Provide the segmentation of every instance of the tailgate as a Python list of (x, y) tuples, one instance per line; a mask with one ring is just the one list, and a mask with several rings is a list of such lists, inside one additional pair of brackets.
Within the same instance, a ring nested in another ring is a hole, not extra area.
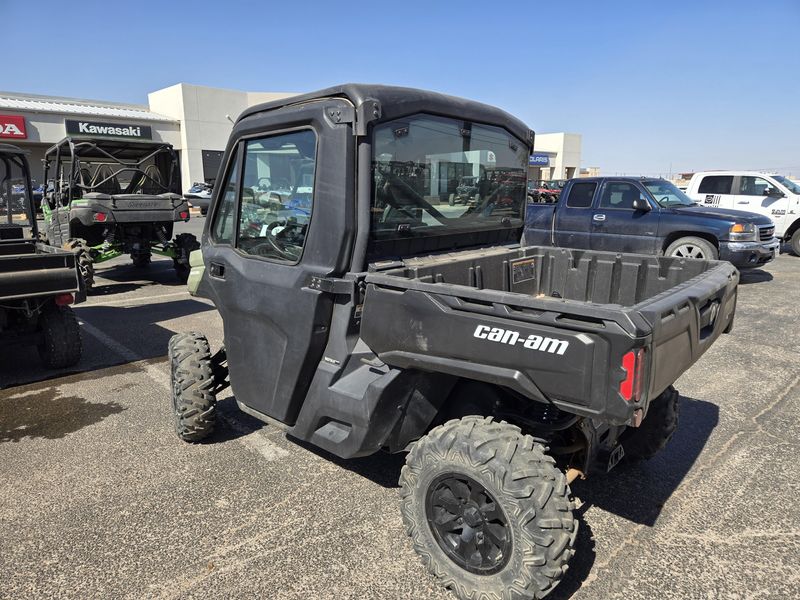
[(735, 312), (739, 277), (738, 270), (727, 262), (718, 262), (716, 266), (692, 279), (634, 307), (653, 328), (650, 367), (649, 398), (655, 397), (678, 379), (713, 343), (716, 339), (732, 325)]
[(18, 299), (39, 296), (47, 296), (62, 293), (77, 293), (81, 288), (79, 273), (76, 267), (76, 258), (73, 253), (54, 248), (48, 251), (35, 254), (11, 256), (0, 256), (0, 300)]
[[(447, 286), (399, 280), (397, 286), (384, 284), (393, 278), (368, 275), (360, 332), (363, 340), (383, 362), (396, 367), (443, 373), (483, 381), (511, 389), (526, 397), (555, 405), (570, 412), (587, 416), (603, 415), (621, 422), (630, 417), (630, 406), (621, 400), (615, 403), (608, 400), (609, 356), (623, 353), (635, 342), (614, 322), (569, 319), (561, 310), (534, 310), (513, 305), (513, 300), (536, 301), (526, 295), (472, 290), (459, 286), (457, 294), (447, 293)], [(495, 303), (476, 298), (488, 293), (495, 297)], [(438, 286), (441, 292), (430, 289)]]

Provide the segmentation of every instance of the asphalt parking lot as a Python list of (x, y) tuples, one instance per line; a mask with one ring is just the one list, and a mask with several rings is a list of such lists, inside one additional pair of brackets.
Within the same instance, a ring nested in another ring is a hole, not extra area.
[[(403, 457), (383, 455), (352, 461), (334, 460), (237, 411), (228, 391), (220, 403), (224, 421), (209, 444), (189, 445), (179, 441), (172, 430), (166, 346), (173, 332), (202, 330), (216, 346), (222, 338), (221, 320), (211, 304), (193, 299), (174, 279), (170, 261), (157, 259), (147, 272), (136, 271), (124, 257), (98, 267), (95, 294), (75, 309), (82, 324), (85, 352), (80, 364), (66, 373), (40, 370), (34, 349), (0, 352), (0, 594), (1, 598), (453, 598), (426, 574), (404, 534), (395, 490)], [(800, 418), (800, 357), (797, 346), (800, 258), (784, 254), (765, 269), (744, 274), (734, 332), (722, 338), (676, 385), (681, 394), (681, 424), (670, 446), (654, 460), (574, 483), (573, 490), (581, 502), (577, 553), (567, 577), (552, 598), (800, 598)], [(197, 218), (185, 227), (197, 234), (204, 219)]]

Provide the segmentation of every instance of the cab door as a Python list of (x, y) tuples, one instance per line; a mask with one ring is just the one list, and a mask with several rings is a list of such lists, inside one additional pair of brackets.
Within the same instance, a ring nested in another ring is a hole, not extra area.
[(697, 193), (695, 197), (699, 196), (698, 202), (704, 207), (736, 209), (733, 192), (734, 180), (734, 175), (705, 175), (699, 183)]
[(314, 278), (336, 277), (347, 271), (354, 220), (354, 138), (351, 127), (340, 115), (352, 114), (352, 105), (342, 99), (330, 99), (249, 115), (235, 125), (223, 163), (225, 170), (222, 186), (217, 185), (203, 241), (205, 272), (203, 287), (222, 315), (230, 379), (236, 400), (261, 413), (293, 425), (328, 338), (334, 297), (310, 286)]
[(734, 208), (758, 213), (769, 217), (776, 223), (778, 232), (785, 228), (780, 226), (786, 217), (789, 200), (776, 184), (763, 176), (737, 176), (734, 185)]
[(556, 209), (554, 225), (554, 242), (556, 246), (581, 249), (591, 249), (591, 244), (590, 236), (592, 227), (591, 223), (592, 206), (598, 185), (594, 180), (572, 182), (562, 196)]
[[(628, 181), (606, 180), (603, 184), (592, 217), (592, 250), (653, 254), (657, 251), (658, 241), (657, 237), (660, 215), (658, 207), (648, 199), (648, 195), (638, 184)], [(635, 210), (633, 204), (641, 198), (650, 206), (650, 210)]]

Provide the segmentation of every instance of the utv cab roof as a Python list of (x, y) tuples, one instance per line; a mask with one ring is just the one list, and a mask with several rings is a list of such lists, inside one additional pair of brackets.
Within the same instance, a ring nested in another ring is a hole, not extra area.
[(533, 133), (523, 122), (504, 111), (492, 106), (462, 98), (419, 89), (381, 85), (349, 83), (305, 94), (293, 96), (256, 105), (244, 110), (237, 120), (237, 124), (254, 115), (282, 108), (327, 98), (342, 98), (348, 100), (355, 108), (356, 131), (361, 135), (366, 134), (366, 125), (370, 123), (386, 121), (418, 113), (422, 113), (461, 118), (465, 120), (499, 126), (504, 128), (517, 137), (532, 145)]
[(67, 136), (49, 148), (46, 152), (46, 157), (54, 153), (59, 148), (73, 146), (75, 156), (83, 158), (109, 158), (109, 154), (118, 159), (137, 159), (161, 149), (172, 149), (171, 144), (162, 142), (131, 140), (75, 137)]

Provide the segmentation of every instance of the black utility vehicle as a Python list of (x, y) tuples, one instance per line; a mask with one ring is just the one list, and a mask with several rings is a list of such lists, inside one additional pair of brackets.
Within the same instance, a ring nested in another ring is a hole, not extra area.
[[(733, 325), (738, 271), (725, 262), (521, 246), (526, 194), (525, 175), (534, 135), (520, 120), (487, 105), (419, 90), (365, 85), (348, 85), (252, 107), (237, 120), (224, 157), (221, 184), (216, 186), (200, 253), (194, 253), (190, 289), (214, 301), (224, 321), (225, 348), (212, 352), (202, 333), (176, 334), (169, 343), (175, 424), (178, 435), (189, 442), (206, 439), (215, 425), (215, 394), (231, 383), (239, 408), (257, 418), (286, 427), (289, 433), (345, 459), (385, 451), (409, 453), (400, 477), (402, 511), (407, 530), (430, 572), (462, 598), (539, 598), (551, 591), (568, 569), (577, 529), (568, 483), (598, 468), (605, 472), (625, 456), (648, 459), (665, 445), (677, 425), (678, 395), (670, 385)], [(253, 200), (261, 176), (292, 178), (313, 163), (307, 220), (279, 220)], [(484, 172), (498, 184), (476, 204), (453, 210), (440, 192), (455, 183), (436, 176), (456, 160), (465, 168), (450, 171)]]
[(7, 144), (0, 144), (0, 346), (16, 347), (21, 344), (35, 344), (45, 367), (58, 368), (73, 365), (80, 359), (82, 346), (78, 323), (69, 305), (85, 300), (85, 293), (74, 253), (39, 242), (32, 193), (29, 167), (24, 151)]
[(183, 233), (172, 239), (173, 222), (189, 221), (189, 203), (178, 193), (177, 158), (172, 146), (164, 143), (109, 139), (86, 139), (67, 137), (49, 149), (45, 156), (45, 176), (48, 186), (43, 205), (46, 238), (51, 243), (74, 251), (78, 256), (82, 273), (88, 289), (93, 285), (94, 265), (128, 252), (135, 267), (148, 267), (152, 252), (172, 258), (178, 279), (185, 283), (189, 272), (188, 254), (200, 246), (193, 234)]

